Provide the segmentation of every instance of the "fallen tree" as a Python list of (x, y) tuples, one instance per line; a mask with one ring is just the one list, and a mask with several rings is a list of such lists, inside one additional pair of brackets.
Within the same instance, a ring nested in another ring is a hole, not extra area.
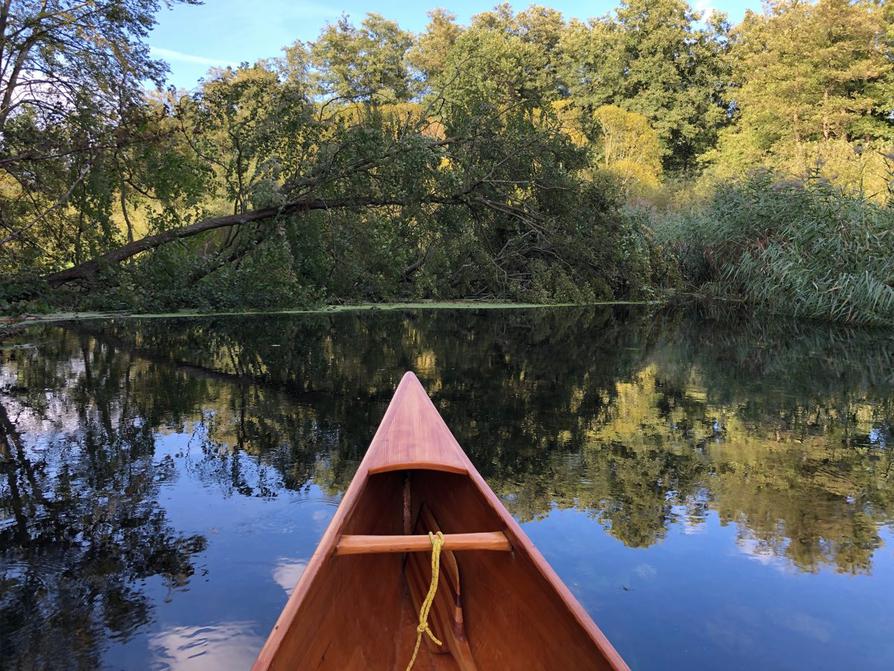
[[(398, 297), (498, 297), (537, 301), (582, 301), (636, 295), (650, 278), (649, 241), (621, 216), (613, 183), (592, 177), (588, 152), (573, 141), (547, 97), (477, 79), (463, 57), (421, 102), (319, 99), (305, 80), (259, 65), (221, 73), (192, 96), (165, 96), (147, 102), (106, 148), (59, 161), (56, 179), (18, 211), (0, 201), (0, 228), (10, 228), (7, 241), (0, 234), (0, 272), (12, 280), (0, 284), (0, 307), (48, 304), (85, 309), (169, 309), (192, 306), (271, 306), (358, 299), (375, 301)], [(487, 43), (474, 47), (483, 67), (495, 57)]]
[[(405, 206), (410, 203), (405, 200), (354, 197), (328, 200), (319, 198), (294, 200), (277, 207), (262, 208), (239, 214), (207, 218), (190, 225), (146, 236), (116, 248), (90, 260), (67, 269), (49, 274), (44, 278), (51, 287), (56, 287), (72, 282), (92, 279), (102, 268), (116, 265), (143, 252), (150, 251), (168, 243), (188, 238), (213, 230), (259, 222), (276, 220), (278, 217), (311, 211), (394, 206)], [(416, 201), (421, 203), (456, 204), (463, 202), (461, 195), (447, 198), (430, 195)]]

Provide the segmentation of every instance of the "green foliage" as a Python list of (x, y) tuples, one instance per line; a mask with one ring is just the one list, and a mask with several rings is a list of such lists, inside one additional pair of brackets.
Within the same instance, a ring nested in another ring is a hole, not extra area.
[[(888, 151), (894, 138), (890, 114), (892, 110), (892, 37), (883, 6), (870, 2), (849, 2), (845, 0), (820, 0), (814, 4), (787, 0), (769, 4), (764, 14), (747, 13), (743, 21), (733, 32), (732, 62), (738, 86), (734, 96), (738, 122), (723, 133), (717, 148), (701, 158), (721, 180), (762, 164), (803, 176), (831, 154), (842, 155), (840, 144), (852, 142), (849, 174), (866, 171), (865, 159), (875, 150)], [(882, 171), (869, 165), (870, 179), (887, 181)], [(848, 177), (837, 182), (845, 186)], [(833, 170), (827, 176), (838, 178)]]
[(806, 182), (780, 179), (767, 171), (740, 182), (719, 188), (704, 208), (680, 215), (663, 224), (656, 224), (659, 240), (675, 249), (687, 281), (704, 290), (728, 297), (740, 297), (750, 303), (777, 311), (812, 318), (855, 323), (894, 324), (894, 257), (890, 252), (894, 243), (894, 209), (843, 194), (820, 179)]
[(409, 100), (414, 86), (410, 80), (406, 55), (412, 44), (412, 36), (394, 23), (377, 14), (369, 13), (358, 29), (344, 15), (336, 23), (328, 26), (310, 48), (310, 62), (315, 66), (320, 84), (326, 94), (347, 100), (369, 100), (386, 103)]
[(156, 0), (99, 0), (87, 3), (76, 0), (48, 0), (43, 3), (15, 0), (0, 7), (0, 60), (3, 64), (3, 79), (0, 88), (0, 276), (40, 273), (51, 268), (82, 261), (101, 250), (124, 240), (114, 220), (114, 210), (140, 150), (134, 148), (159, 138), (153, 111), (147, 107), (143, 89), (146, 81), (161, 86), (167, 66), (151, 58), (146, 40), (160, 5)]
[(628, 112), (614, 105), (606, 105), (595, 109), (593, 116), (598, 132), (599, 165), (610, 174), (616, 177), (628, 198), (635, 195), (646, 195), (658, 188), (662, 170), (660, 141), (658, 135), (650, 126), (645, 116), (632, 112)]
[(240, 265), (227, 265), (218, 272), (202, 280), (197, 287), (201, 299), (212, 309), (247, 307), (257, 309), (268, 309), (283, 305), (306, 306), (319, 302), (319, 297), (313, 295), (307, 286), (299, 281), (292, 268), (293, 260), (282, 240), (276, 238), (262, 243)]
[(665, 169), (686, 172), (695, 168), (697, 156), (714, 145), (718, 131), (728, 122), (726, 92), (730, 70), (725, 57), (728, 27), (722, 15), (712, 13), (706, 27), (698, 27), (696, 15), (683, 0), (630, 0), (622, 3), (614, 16), (592, 21), (587, 25), (574, 21), (563, 36), (561, 77), (571, 96), (591, 111), (608, 103), (644, 115), (658, 134), (662, 144)]
[[(290, 306), (319, 302), (485, 297), (545, 302), (648, 297), (678, 285), (681, 273), (696, 287), (803, 314), (849, 320), (883, 320), (887, 281), (875, 265), (883, 239), (874, 233), (851, 256), (787, 244), (810, 233), (800, 230), (800, 206), (786, 200), (774, 225), (784, 243), (746, 255), (741, 236), (760, 241), (765, 190), (735, 184), (740, 176), (759, 166), (809, 181), (808, 193), (823, 179), (850, 195), (852, 218), (884, 219), (886, 209), (868, 207), (861, 199), (891, 202), (893, 85), (891, 3), (837, 0), (775, 2), (732, 29), (717, 12), (702, 17), (683, 0), (628, 0), (606, 18), (566, 22), (558, 11), (536, 5), (517, 13), (506, 2), (460, 26), (449, 12), (433, 10), (426, 32), (415, 37), (381, 15), (369, 14), (358, 25), (343, 15), (311, 42), (291, 44), (280, 59), (212, 71), (192, 94), (140, 90), (143, 81), (162, 82), (163, 65), (149, 59), (145, 39), (158, 6), (153, 0), (95, 4), (95, 15), (76, 3), (58, 0), (47, 7), (61, 14), (57, 24), (29, 3), (13, 2), (0, 32), (4, 63), (21, 56), (28, 68), (0, 100), (0, 272), (6, 279), (0, 290), (6, 311), (41, 306), (147, 309)], [(31, 93), (30, 80), (45, 74), (68, 103), (54, 113)], [(735, 225), (713, 227), (722, 202), (746, 190)], [(649, 227), (664, 218), (678, 223), (655, 228), (678, 233), (654, 240)], [(804, 277), (781, 270), (789, 262), (812, 269)], [(713, 268), (719, 249), (741, 251)], [(824, 296), (794, 301), (790, 294)], [(691, 213), (676, 216), (688, 199)]]
[(768, 13), (760, 15), (750, 12), (735, 32), (733, 53), (737, 79), (743, 83), (735, 95), (741, 111), (741, 124), (759, 132), (759, 148), (766, 149), (778, 142), (854, 137), (869, 138), (891, 137), (890, 109), (871, 96), (871, 89), (891, 73), (890, 45), (885, 38), (886, 24), (879, 4), (843, 0), (820, 0), (815, 4), (784, 0), (768, 5)]
[(288, 247), (280, 237), (251, 245), (251, 252), (244, 254), (238, 263), (225, 264), (213, 269), (196, 267), (197, 250), (192, 246), (171, 246), (160, 250), (144, 262), (121, 273), (116, 273), (87, 294), (62, 294), (56, 298), (65, 305), (90, 310), (121, 310), (143, 312), (167, 312), (187, 307), (205, 310), (248, 309), (269, 309), (286, 305), (300, 307), (318, 305), (323, 297), (305, 282), (299, 282)]
[[(565, 89), (558, 78), (559, 62), (561, 58), (560, 41), (565, 28), (561, 13), (554, 9), (534, 5), (515, 15), (510, 4), (504, 3), (495, 7), (493, 11), (485, 12), (474, 17), (468, 32), (497, 32), (508, 38), (512, 54), (522, 56), (524, 61), (518, 71), (524, 73), (526, 80), (520, 92), (537, 95), (544, 99), (553, 99), (563, 95)], [(501, 67), (506, 67), (507, 63), (502, 63)]]
[(442, 9), (435, 9), (427, 13), (430, 19), (425, 32), (419, 35), (407, 56), (410, 64), (421, 73), (425, 82), (431, 82), (443, 73), (449, 56), (459, 36), (462, 32), (462, 28), (455, 22), (456, 16)]

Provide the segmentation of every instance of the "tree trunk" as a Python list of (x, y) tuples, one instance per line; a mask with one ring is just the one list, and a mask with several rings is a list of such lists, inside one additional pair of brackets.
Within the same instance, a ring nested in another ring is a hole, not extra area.
[[(412, 202), (398, 199), (380, 199), (365, 197), (326, 200), (315, 198), (292, 201), (281, 206), (249, 211), (242, 214), (208, 218), (187, 226), (169, 230), (141, 238), (105, 253), (91, 260), (48, 275), (44, 278), (50, 286), (56, 287), (73, 281), (88, 280), (94, 277), (101, 268), (117, 264), (140, 253), (154, 249), (170, 242), (187, 238), (216, 229), (275, 219), (280, 216), (319, 210), (346, 209), (364, 207), (406, 206)], [(413, 203), (423, 202), (445, 204), (458, 204), (464, 202), (460, 196), (440, 197), (426, 194), (422, 199), (413, 199)]]

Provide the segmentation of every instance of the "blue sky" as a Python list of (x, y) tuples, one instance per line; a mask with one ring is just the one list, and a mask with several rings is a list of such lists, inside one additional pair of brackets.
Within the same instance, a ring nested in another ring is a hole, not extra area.
[[(367, 12), (376, 12), (396, 21), (405, 29), (418, 32), (423, 30), (427, 22), (427, 10), (439, 6), (447, 7), (465, 24), (473, 15), (493, 7), (497, 1), (457, 0), (450, 2), (365, 2), (350, 0), (205, 0), (205, 5), (180, 5), (160, 11), (157, 26), (148, 40), (155, 56), (168, 62), (171, 69), (169, 81), (180, 88), (192, 88), (210, 67), (254, 61), (279, 55), (282, 48), (296, 40), (313, 40), (325, 25), (344, 12), (359, 22)], [(557, 1), (544, 0), (535, 4), (556, 8), (567, 17), (586, 18), (605, 15), (619, 4), (612, 0), (579, 0)], [(698, 10), (711, 8), (726, 12), (733, 21), (740, 20), (746, 8), (759, 9), (761, 0), (689, 0)], [(517, 10), (526, 8), (530, 2), (512, 2)]]

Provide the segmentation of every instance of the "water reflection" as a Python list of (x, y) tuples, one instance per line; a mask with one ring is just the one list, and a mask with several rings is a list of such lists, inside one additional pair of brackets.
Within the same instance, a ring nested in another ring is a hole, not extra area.
[(273, 570), (273, 578), (276, 583), (281, 586), (287, 595), (291, 594), (292, 590), (297, 583), (308, 563), (306, 560), (298, 560), (287, 558), (280, 558), (277, 562)]
[[(101, 666), (203, 668), (221, 662), (243, 669), (253, 656), (337, 505), (404, 369), (415, 369), (476, 465), (616, 641), (643, 668), (670, 668), (653, 633), (662, 622), (626, 622), (616, 592), (635, 596), (672, 586), (679, 568), (664, 552), (682, 540), (716, 554), (732, 532), (731, 548), (760, 570), (805, 575), (830, 571), (880, 580), (894, 562), (879, 551), (894, 514), (891, 434), (894, 427), (894, 343), (883, 334), (785, 323), (717, 322), (695, 313), (617, 309), (362, 314), (273, 318), (98, 322), (34, 329), (5, 344), (0, 355), (0, 652), (12, 667)], [(743, 632), (790, 632), (776, 646), (791, 655), (802, 638), (836, 646), (835, 623), (798, 609), (756, 617), (760, 589), (725, 619), (744, 623), (735, 635), (709, 618), (685, 640), (716, 668), (722, 658), (758, 661)], [(597, 533), (620, 547), (648, 553), (626, 559), (623, 570), (586, 564)], [(716, 606), (725, 599), (716, 586), (703, 596)], [(864, 641), (877, 647), (880, 631), (865, 631)], [(824, 582), (831, 600), (842, 587)], [(680, 664), (700, 660), (691, 648)], [(735, 584), (737, 568), (721, 578)], [(845, 602), (839, 618), (854, 615)], [(572, 525), (554, 538), (551, 528)], [(568, 536), (582, 539), (575, 553)]]
[(243, 671), (251, 667), (257, 651), (263, 643), (264, 638), (253, 631), (254, 622), (223, 622), (212, 625), (175, 627), (152, 637), (150, 647), (153, 657), (149, 667), (155, 669), (177, 669), (183, 671)]
[[(3, 401), (0, 405), (0, 449), (3, 483), (0, 487), (0, 546), (3, 550), (0, 616), (4, 659), (14, 661), (13, 667), (46, 668), (55, 666), (75, 651), (82, 666), (98, 665), (104, 640), (126, 638), (149, 620), (151, 605), (138, 583), (149, 576), (160, 576), (169, 590), (185, 585), (193, 572), (192, 556), (205, 548), (206, 540), (198, 535), (184, 535), (170, 526), (157, 499), (159, 488), (174, 475), (170, 460), (154, 460), (154, 427), (129, 400), (128, 387), (133, 372), (115, 353), (99, 351), (80, 338), (82, 357), (62, 362), (69, 374), (56, 370), (35, 351), (30, 351), (37, 366), (9, 364), (2, 371)], [(40, 381), (58, 386), (52, 391), (42, 385), (27, 386)]]

